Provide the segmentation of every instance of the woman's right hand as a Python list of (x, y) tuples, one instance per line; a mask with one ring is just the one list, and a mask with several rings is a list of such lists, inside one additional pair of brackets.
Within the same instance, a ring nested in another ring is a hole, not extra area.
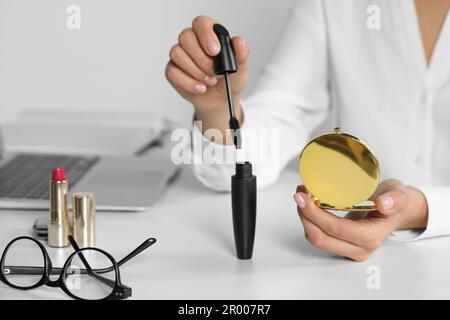
[[(213, 30), (213, 26), (217, 21), (204, 16), (199, 16), (193, 20), (192, 27), (186, 29), (180, 33), (178, 43), (173, 46), (170, 51), (170, 60), (166, 69), (166, 76), (171, 85), (187, 100), (194, 105), (197, 119), (203, 122), (203, 129), (215, 128), (224, 131), (228, 128), (229, 117), (225, 81), (223, 77), (214, 75), (213, 58), (219, 54), (221, 49), (219, 41)], [(239, 71), (231, 76), (233, 85), (236, 113), (242, 123), (242, 112), (240, 106), (240, 97), (245, 88), (248, 77), (248, 58), (249, 50), (244, 40), (240, 37), (232, 37), (232, 44), (236, 55)]]

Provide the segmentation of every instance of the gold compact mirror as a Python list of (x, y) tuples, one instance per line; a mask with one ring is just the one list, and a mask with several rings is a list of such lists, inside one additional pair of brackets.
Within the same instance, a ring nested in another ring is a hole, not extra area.
[(371, 197), (377, 189), (380, 179), (379, 162), (367, 145), (355, 137), (341, 132), (337, 127), (334, 133), (323, 135), (314, 139), (302, 151), (299, 162), (299, 172), (303, 183), (312, 195), (314, 200), (318, 206), (326, 210), (349, 211), (375, 211), (376, 209)]

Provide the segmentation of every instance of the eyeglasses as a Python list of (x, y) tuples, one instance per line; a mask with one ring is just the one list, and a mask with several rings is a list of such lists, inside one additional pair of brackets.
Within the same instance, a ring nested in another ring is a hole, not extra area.
[[(69, 256), (62, 268), (54, 268), (46, 249), (39, 241), (30, 237), (24, 236), (14, 239), (9, 243), (4, 251), (0, 261), (1, 272), (0, 280), (12, 288), (23, 290), (30, 290), (45, 285), (51, 287), (59, 287), (72, 298), (80, 300), (120, 300), (129, 298), (132, 294), (132, 289), (121, 282), (119, 267), (155, 243), (157, 239), (149, 238), (124, 258), (118, 262), (108, 253), (100, 249), (94, 248), (86, 248), (80, 249), (73, 237), (69, 236), (70, 243), (75, 251)], [(56, 281), (51, 281), (50, 276), (59, 276)]]

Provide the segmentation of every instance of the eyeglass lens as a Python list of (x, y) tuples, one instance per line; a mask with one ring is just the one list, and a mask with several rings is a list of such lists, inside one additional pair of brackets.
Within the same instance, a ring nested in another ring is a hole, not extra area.
[[(116, 275), (114, 265), (110, 258), (101, 252), (89, 249), (85, 249), (75, 254), (70, 260), (67, 267), (64, 271), (63, 278), (67, 289), (75, 296), (81, 299), (90, 300), (94, 300), (103, 299), (109, 296), (113, 292), (116, 281)], [(105, 270), (109, 272), (104, 272)]]
[(44, 273), (45, 259), (44, 254), (38, 244), (28, 239), (20, 239), (13, 242), (9, 248), (5, 256), (3, 273), (6, 279), (9, 283), (18, 287), (25, 288), (31, 287), (37, 284), (42, 280)]

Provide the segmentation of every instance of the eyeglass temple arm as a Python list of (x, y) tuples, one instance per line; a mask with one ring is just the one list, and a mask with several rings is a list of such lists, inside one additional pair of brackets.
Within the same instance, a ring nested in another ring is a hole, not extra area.
[(118, 265), (121, 266), (148, 248), (157, 242), (158, 241), (154, 238), (150, 238), (146, 240), (140, 245), (125, 257), (118, 262)]
[[(3, 274), (8, 275), (31, 275), (42, 276), (44, 268), (42, 267), (18, 266), (5, 266), (3, 269)], [(78, 270), (82, 274), (87, 274), (97, 279), (101, 282), (107, 285), (112, 288), (115, 288), (116, 282), (101, 276), (92, 271), (92, 268), (91, 271), (85, 270)], [(50, 274), (53, 275), (60, 275), (63, 269), (59, 268), (53, 268)], [(72, 272), (74, 275), (77, 271)]]
[(85, 267), (88, 274), (93, 277), (107, 285), (111, 287), (111, 288), (115, 287), (116, 283), (116, 281), (111, 280), (104, 277), (95, 272), (94, 271), (91, 267), (81, 251), (79, 252), (80, 249), (74, 238), (71, 236), (69, 236), (69, 241), (74, 249), (75, 251), (79, 253), (80, 258)]
[[(42, 276), (44, 267), (19, 266), (4, 266), (3, 271), (4, 274), (9, 275), (35, 275)], [(59, 269), (59, 273), (61, 271), (60, 267)], [(56, 271), (55, 274), (57, 274)]]
[[(158, 241), (154, 238), (150, 238), (146, 240), (129, 254), (117, 263), (119, 267), (126, 263), (126, 262), (130, 260), (143, 251), (151, 246), (157, 242)], [(107, 267), (109, 268), (98, 269), (94, 269), (94, 270), (97, 275), (99, 274), (111, 272), (114, 268), (112, 267)]]
[[(94, 272), (93, 271), (87, 260), (85, 258), (82, 252), (79, 252), (79, 255), (82, 262), (86, 268), (86, 270), (90, 273)], [(68, 238), (74, 250), (77, 252), (81, 250), (74, 238), (71, 236), (68, 237)]]

